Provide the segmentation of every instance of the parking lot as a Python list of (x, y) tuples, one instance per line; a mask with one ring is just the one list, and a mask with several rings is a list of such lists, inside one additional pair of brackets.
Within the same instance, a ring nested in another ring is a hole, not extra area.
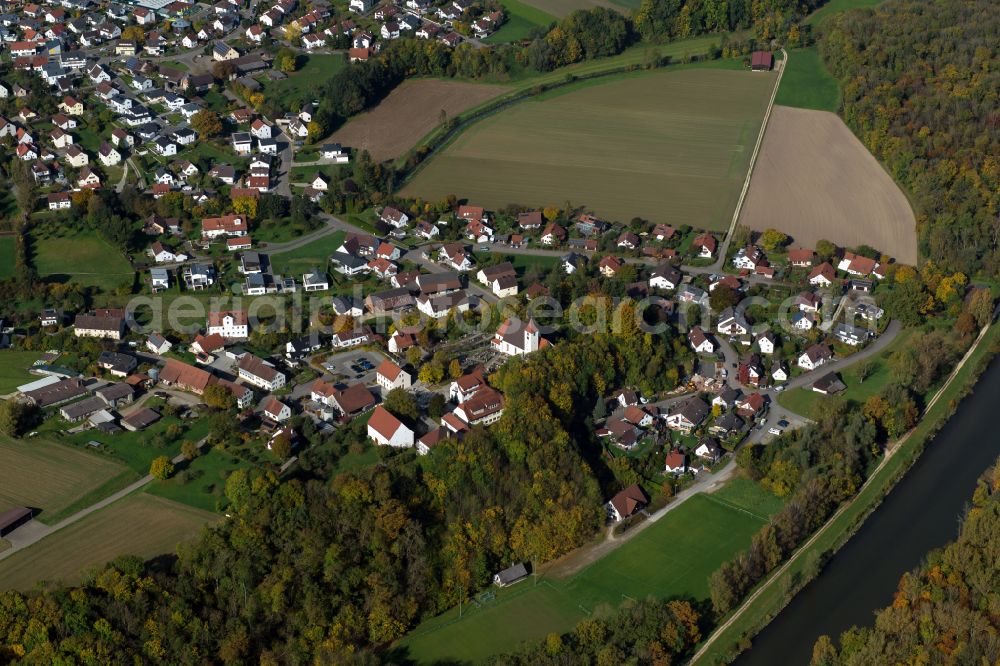
[(379, 352), (363, 350), (351, 350), (330, 355), (322, 365), (330, 376), (326, 378), (334, 383), (339, 382), (351, 384), (360, 382), (369, 385), (376, 385), (376, 369), (385, 357)]

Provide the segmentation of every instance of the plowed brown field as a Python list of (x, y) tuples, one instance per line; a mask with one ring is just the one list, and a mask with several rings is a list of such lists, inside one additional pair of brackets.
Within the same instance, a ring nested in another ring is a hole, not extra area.
[(772, 112), (739, 222), (756, 230), (776, 228), (792, 236), (794, 245), (809, 247), (822, 238), (847, 247), (866, 244), (891, 256), (901, 263), (916, 264), (917, 244), (914, 214), (906, 197), (888, 174), (837, 115), (828, 112), (776, 106)]

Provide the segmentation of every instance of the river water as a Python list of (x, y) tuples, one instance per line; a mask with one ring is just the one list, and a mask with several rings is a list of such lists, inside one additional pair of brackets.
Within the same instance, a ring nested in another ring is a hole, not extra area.
[(753, 647), (734, 662), (740, 666), (767, 666), (808, 664), (816, 638), (825, 634), (835, 638), (853, 625), (872, 626), (875, 612), (889, 604), (902, 574), (918, 566), (927, 552), (956, 538), (962, 514), (973, 493), (976, 479), (1000, 456), (1000, 435), (995, 418), (1000, 407), (1000, 360), (983, 373), (973, 393), (960, 404), (957, 411), (876, 511), (872, 513), (854, 537), (834, 556), (816, 579), (798, 593), (785, 609), (753, 640)]

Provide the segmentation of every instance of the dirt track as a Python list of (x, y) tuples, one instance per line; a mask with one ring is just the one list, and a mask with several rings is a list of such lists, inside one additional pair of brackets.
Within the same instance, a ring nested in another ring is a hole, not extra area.
[(428, 132), (440, 123), (440, 114), (443, 109), (449, 118), (460, 112), (506, 92), (508, 87), (426, 79), (406, 81), (399, 86), (375, 108), (351, 121), (335, 132), (329, 139), (352, 148), (366, 148), (376, 161), (393, 159), (403, 154)]
[(764, 139), (739, 223), (756, 230), (776, 228), (792, 236), (794, 246), (812, 247), (818, 239), (826, 239), (843, 246), (869, 245), (909, 265), (917, 262), (917, 245), (914, 215), (906, 197), (882, 167), (836, 115), (827, 112), (775, 106)]

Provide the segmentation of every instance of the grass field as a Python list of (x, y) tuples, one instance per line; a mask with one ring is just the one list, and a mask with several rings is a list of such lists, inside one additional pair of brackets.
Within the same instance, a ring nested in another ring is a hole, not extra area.
[(568, 200), (611, 220), (629, 220), (636, 216), (659, 222), (719, 230), (728, 228), (774, 80), (773, 75), (726, 70), (721, 62), (717, 67), (636, 73), (587, 82), (513, 106), (470, 127), (422, 170), (404, 189), (402, 194), (440, 200), (451, 193), (471, 203), (497, 209), (513, 203), (531, 206), (562, 205)]
[(838, 111), (840, 104), (840, 91), (838, 82), (829, 72), (822, 61), (816, 48), (812, 48), (792, 50), (789, 54), (789, 60), (776, 97), (775, 103), (780, 105), (834, 112)]
[(715, 497), (697, 494), (615, 550), (566, 580), (540, 578), (537, 583), (532, 579), (497, 593), (497, 598), (477, 608), (473, 603), (464, 608), (461, 620), (456, 609), (422, 624), (398, 647), (419, 663), (477, 661), (499, 652), (514, 650), (520, 641), (539, 639), (551, 632), (565, 632), (601, 605), (617, 606), (628, 597), (637, 598), (678, 596), (705, 599), (708, 595), (707, 577), (726, 559), (749, 543), (750, 537), (765, 521), (765, 517), (781, 505), (750, 481), (738, 480), (739, 484)]
[[(859, 377), (856, 364), (847, 367), (839, 375), (847, 387), (837, 398), (851, 401), (860, 405), (872, 396), (880, 392), (890, 380), (892, 375), (888, 362), (889, 356), (904, 345), (906, 340), (912, 335), (915, 329), (906, 329), (899, 334), (892, 344), (871, 359), (875, 368), (869, 377), (861, 381)], [(795, 388), (779, 395), (778, 400), (779, 404), (797, 413), (813, 418), (818, 407), (835, 398), (817, 393), (807, 388)]]
[(132, 282), (134, 273), (122, 254), (90, 230), (67, 235), (49, 235), (42, 233), (32, 239), (33, 264), (42, 279), (50, 281), (73, 281), (88, 286), (96, 286), (111, 292), (118, 287)]
[(313, 267), (317, 267), (323, 270), (327, 268), (330, 256), (343, 242), (346, 233), (340, 231), (336, 231), (313, 241), (300, 248), (286, 252), (268, 255), (274, 271), (278, 273), (299, 276)]
[(14, 392), (18, 386), (41, 378), (28, 373), (28, 368), (42, 355), (38, 352), (20, 351), (10, 349), (0, 350), (0, 395), (5, 395)]
[(806, 19), (805, 23), (811, 25), (815, 26), (820, 24), (831, 16), (851, 9), (875, 7), (886, 0), (831, 0), (815, 11)]
[(376, 161), (392, 159), (404, 154), (422, 137), (440, 124), (442, 110), (448, 118), (506, 92), (509, 88), (501, 86), (432, 79), (406, 80), (373, 109), (357, 116), (334, 133), (329, 139), (351, 148), (368, 150)]
[(224, 508), (227, 503), (224, 492), (225, 481), (232, 471), (249, 466), (249, 464), (223, 451), (206, 447), (202, 454), (185, 466), (179, 466), (176, 474), (170, 479), (151, 484), (144, 489), (148, 493), (207, 511), (215, 512)]
[(533, 31), (544, 28), (557, 20), (555, 16), (544, 10), (517, 0), (503, 0), (502, 5), (508, 18), (497, 32), (491, 35), (484, 41), (489, 44), (497, 44), (518, 41), (529, 38)]
[(263, 92), (267, 97), (278, 99), (281, 105), (298, 110), (301, 105), (318, 97), (321, 86), (325, 85), (337, 72), (346, 66), (346, 59), (344, 54), (315, 54), (306, 56), (307, 60), (303, 66), (297, 71), (288, 75), (286, 79), (278, 81), (272, 81), (263, 76), (261, 80)]
[[(83, 448), (93, 441), (99, 442), (103, 448), (111, 457), (120, 461), (138, 474), (143, 475), (147, 474), (152, 460), (162, 455), (173, 457), (179, 453), (182, 441), (189, 440), (197, 442), (206, 436), (209, 426), (205, 419), (184, 422), (177, 418), (164, 416), (150, 427), (140, 432), (124, 431), (112, 434), (105, 434), (92, 430), (71, 434), (65, 434), (56, 430), (69, 426), (60, 418), (51, 418), (39, 428), (39, 432), (58, 442)], [(179, 434), (173, 438), (169, 436), (172, 426), (179, 426)], [(147, 402), (147, 406), (156, 407), (156, 402)], [(163, 446), (157, 446), (157, 439), (162, 439)]]
[(177, 544), (197, 534), (202, 526), (217, 519), (213, 514), (144, 493), (136, 493), (90, 515), (0, 562), (0, 589), (12, 588), (22, 590), (30, 589), (39, 581), (79, 582), (87, 571), (122, 555), (135, 555), (147, 558), (162, 554), (173, 553)]
[[(578, 9), (589, 9), (598, 5), (617, 10), (623, 13), (628, 14), (639, 6), (641, 0), (525, 0), (528, 4), (540, 10), (561, 18)], [(504, 2), (505, 8), (508, 2)]]
[(905, 264), (915, 265), (918, 257), (915, 217), (906, 196), (879, 163), (837, 115), (827, 112), (775, 105), (771, 115), (741, 214), (740, 223), (754, 230), (778, 229), (790, 235), (796, 246), (813, 247), (818, 240), (826, 239), (846, 248), (867, 244)]
[(18, 440), (0, 437), (0, 503), (0, 507), (26, 506), (41, 510), (37, 519), (50, 524), (121, 487), (138, 477), (124, 466), (114, 460), (37, 438)]
[(15, 274), (16, 251), (16, 238), (12, 235), (4, 235), (0, 237), (0, 280), (5, 280), (11, 278)]

